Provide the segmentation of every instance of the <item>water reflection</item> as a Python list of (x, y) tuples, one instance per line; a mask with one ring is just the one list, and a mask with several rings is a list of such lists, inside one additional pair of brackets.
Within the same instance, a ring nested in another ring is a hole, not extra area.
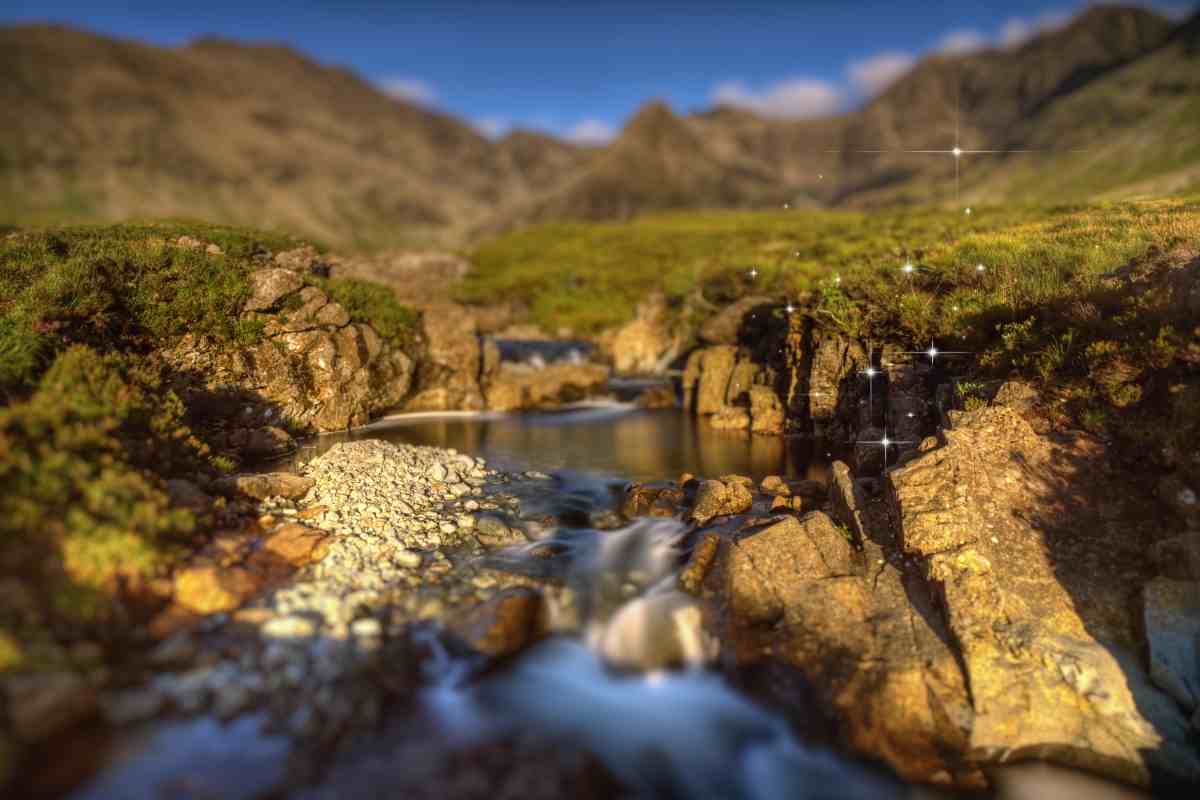
[(394, 418), (354, 432), (322, 436), (307, 445), (301, 455), (306, 458), (322, 452), (339, 440), (369, 438), (451, 448), (484, 458), (498, 469), (584, 472), (619, 480), (670, 480), (683, 472), (712, 477), (727, 474), (743, 474), (758, 479), (772, 474), (796, 478), (825, 478), (828, 462), (823, 446), (810, 440), (714, 430), (707, 423), (679, 410), (644, 410), (628, 404), (612, 404), (541, 413), (464, 415), (460, 414), (422, 415)]

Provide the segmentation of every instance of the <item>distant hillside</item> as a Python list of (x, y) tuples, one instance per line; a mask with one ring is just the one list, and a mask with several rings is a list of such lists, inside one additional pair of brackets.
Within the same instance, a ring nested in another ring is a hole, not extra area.
[(1200, 186), (1200, 51), (1197, 17), (1179, 27), (1147, 10), (1104, 6), (1088, 10), (1066, 27), (1043, 35), (1014, 50), (993, 49), (961, 55), (931, 55), (861, 109), (831, 118), (799, 121), (771, 120), (731, 107), (680, 117), (662, 103), (650, 103), (604, 148), (581, 148), (541, 134), (520, 131), (491, 142), (461, 120), (394, 99), (346, 70), (320, 65), (285, 47), (202, 40), (178, 49), (157, 48), (48, 25), (0, 28), (0, 99), (13, 120), (0, 129), (0, 223), (179, 215), (293, 230), (343, 247), (457, 243), (528, 222), (562, 219), (618, 219), (662, 209), (815, 204), (861, 206), (953, 199), (953, 158), (902, 151), (953, 147), (956, 127), (962, 148), (1035, 152), (963, 156), (963, 201), (1051, 201), (1181, 191)]

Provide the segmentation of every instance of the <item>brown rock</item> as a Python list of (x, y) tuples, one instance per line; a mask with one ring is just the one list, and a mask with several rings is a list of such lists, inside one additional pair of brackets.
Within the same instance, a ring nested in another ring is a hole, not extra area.
[(289, 433), (281, 428), (273, 426), (246, 430), (240, 448), (247, 457), (254, 459), (266, 459), (275, 458), (292, 452), (295, 448), (295, 442)]
[(783, 406), (775, 392), (769, 386), (752, 386), (749, 393), (750, 403), (750, 414), (752, 422), (752, 430), (757, 433), (778, 434), (784, 432), (785, 420), (785, 414)]
[(714, 430), (745, 430), (749, 428), (751, 423), (749, 412), (745, 408), (726, 406), (721, 408), (709, 418), (709, 423)]
[(276, 529), (264, 539), (260, 552), (277, 557), (293, 567), (301, 567), (320, 560), (327, 552), (329, 534), (322, 530), (295, 523), (286, 523)]
[(477, 410), (484, 408), (483, 395), (479, 383), (482, 361), (482, 351), (474, 318), (465, 307), (453, 304), (439, 304), (426, 307), (422, 315), (423, 332), (427, 350), (417, 375), (415, 395), (405, 404), (409, 410)]
[(671, 386), (651, 386), (638, 395), (636, 402), (639, 407), (647, 409), (658, 409), (675, 408), (678, 404), (675, 392)]
[(785, 479), (780, 476), (767, 476), (761, 481), (760, 488), (764, 493), (776, 495), (791, 495), (791, 490)]
[(617, 330), (605, 348), (611, 352), (614, 370), (620, 374), (637, 374), (642, 375), (659, 374), (676, 353), (681, 342), (668, 330), (667, 309), (665, 299), (661, 293), (654, 293), (639, 304), (634, 319)]
[(602, 390), (608, 382), (609, 370), (605, 365), (586, 363), (556, 363), (540, 368), (505, 363), (487, 388), (487, 407), (494, 410), (511, 411), (554, 407), (586, 399)]
[(1144, 786), (1158, 769), (1188, 782), (1200, 779), (1200, 760), (1187, 742), (1189, 722), (1173, 701), (1154, 688), (1138, 662), (1136, 624), (1130, 609), (1136, 590), (1136, 572), (1129, 572), (1130, 540), (1144, 525), (1145, 510), (1135, 496), (1105, 476), (1103, 449), (1087, 436), (1052, 441), (1035, 433), (1019, 412), (1001, 405), (961, 414), (942, 447), (923, 454), (888, 476), (904, 551), (917, 559), (937, 595), (948, 630), (962, 657), (974, 710), (968, 754), (980, 763), (1000, 763), (1028, 753)]
[(681, 590), (691, 595), (699, 595), (705, 578), (714, 561), (721, 539), (716, 533), (705, 533), (693, 548), (686, 566), (679, 572), (678, 583)]
[(692, 519), (702, 525), (717, 516), (742, 513), (749, 510), (754, 497), (744, 485), (736, 481), (724, 482), (713, 480), (702, 481), (697, 490), (691, 514)]
[(271, 497), (283, 497), (291, 499), (298, 499), (304, 496), (313, 485), (313, 479), (289, 473), (277, 472), (231, 476), (220, 479), (217, 484), (218, 490), (227, 495), (232, 496), (239, 493), (262, 500)]
[(1038, 394), (1036, 389), (1027, 383), (1016, 380), (1009, 380), (1002, 384), (993, 399), (993, 404), (1011, 407), (1016, 410), (1023, 411), (1031, 409), (1038, 402)]
[(698, 332), (699, 340), (710, 345), (732, 345), (737, 343), (739, 333), (745, 316), (757, 307), (771, 304), (773, 300), (764, 296), (751, 295), (742, 298), (726, 306), (719, 312), (704, 322)]
[(849, 468), (844, 462), (836, 461), (831, 467), (832, 479), (829, 486), (829, 498), (831, 514), (835, 520), (850, 530), (858, 542), (867, 535), (865, 512), (866, 501), (862, 490), (852, 478)]
[(857, 428), (858, 400), (866, 395), (866, 379), (856, 374), (867, 367), (867, 355), (857, 343), (829, 333), (820, 332), (815, 335), (817, 341), (811, 364), (807, 385), (808, 412), (814, 436), (832, 438), (843, 438)]
[(736, 359), (736, 347), (723, 345), (696, 350), (689, 357), (683, 378), (684, 396), (684, 408), (693, 410), (697, 415), (712, 415), (726, 406), (725, 398)]
[(474, 608), (467, 618), (454, 626), (459, 635), (478, 651), (493, 657), (505, 657), (520, 651), (546, 633), (541, 593), (529, 587), (514, 587), (501, 591), (484, 603)]
[(178, 571), (174, 578), (174, 592), (175, 604), (185, 611), (201, 614), (207, 614), (231, 611), (241, 605), (261, 588), (263, 579), (242, 567), (221, 568), (215, 565), (199, 565), (186, 567)]
[(253, 272), (249, 277), (251, 295), (244, 306), (247, 311), (265, 311), (276, 307), (285, 297), (298, 291), (303, 287), (303, 278), (297, 273), (288, 269), (270, 268)]
[(662, 488), (649, 486), (635, 482), (626, 487), (624, 498), (621, 509), (621, 514), (629, 520), (640, 516), (645, 516), (650, 513), (650, 509)]
[(327, 274), (329, 270), (329, 265), (325, 263), (318, 251), (311, 245), (305, 245), (277, 253), (272, 260), (281, 268), (299, 273)]

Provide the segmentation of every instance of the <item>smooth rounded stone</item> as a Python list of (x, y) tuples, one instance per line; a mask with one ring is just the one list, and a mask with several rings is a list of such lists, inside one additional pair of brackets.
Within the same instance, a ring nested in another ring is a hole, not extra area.
[(407, 549), (402, 549), (394, 553), (392, 557), (393, 563), (403, 568), (410, 569), (414, 569), (420, 566), (422, 562), (422, 558), (419, 554)]
[(472, 530), (475, 526), (475, 517), (468, 514), (461, 514), (456, 517), (456, 523), (458, 528), (464, 530)]
[(430, 467), (427, 474), (432, 481), (438, 482), (442, 482), (446, 480), (448, 473), (447, 469), (442, 464), (435, 464)]
[(298, 616), (283, 616), (274, 618), (265, 623), (260, 630), (263, 635), (274, 638), (287, 639), (309, 637), (316, 633), (316, 626), (311, 620)]

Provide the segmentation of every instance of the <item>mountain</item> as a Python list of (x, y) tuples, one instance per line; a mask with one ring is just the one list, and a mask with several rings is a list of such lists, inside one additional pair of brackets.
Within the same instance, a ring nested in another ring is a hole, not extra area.
[(0, 30), (0, 104), (11, 112), (12, 123), (0, 127), (0, 214), (9, 219), (106, 218), (185, 215), (260, 226), (280, 226), (339, 243), (379, 244), (431, 237), (454, 238), (489, 215), (500, 202), (520, 201), (578, 163), (577, 148), (562, 142), (531, 143), (516, 133), (497, 146), (457, 119), (389, 97), (347, 70), (322, 66), (285, 47), (205, 39), (175, 50), (110, 39), (59, 26), (24, 26)]
[(0, 128), (0, 223), (180, 215), (291, 230), (342, 246), (453, 244), (527, 222), (561, 219), (617, 219), (660, 209), (818, 204), (857, 205), (950, 201), (956, 194), (954, 158), (908, 150), (1004, 150), (961, 157), (961, 201), (1065, 200), (1192, 189), (1200, 184), (1200, 16), (1178, 26), (1145, 9), (1099, 6), (1017, 48), (929, 56), (860, 109), (824, 119), (775, 120), (729, 106), (680, 116), (661, 102), (648, 102), (605, 147), (579, 147), (536, 132), (517, 131), (493, 141), (449, 115), (389, 97), (348, 70), (321, 65), (286, 47), (204, 39), (180, 48), (158, 48), (54, 25), (0, 28), (0, 101), (13, 120)]

